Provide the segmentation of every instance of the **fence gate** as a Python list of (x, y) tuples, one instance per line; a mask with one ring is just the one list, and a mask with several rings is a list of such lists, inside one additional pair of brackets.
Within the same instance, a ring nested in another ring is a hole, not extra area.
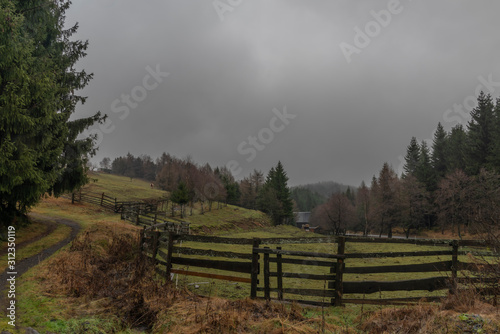
[[(266, 247), (261, 248), (259, 239), (254, 240), (252, 256), (252, 269), (251, 298), (258, 298), (258, 292), (264, 292), (264, 299), (271, 299), (272, 292), (277, 300), (294, 301), (316, 305), (331, 305), (338, 306), (342, 305), (344, 260), (345, 238), (339, 236), (337, 254), (284, 250), (280, 247), (273, 249)], [(288, 281), (286, 285), (291, 287), (284, 288), (283, 279), (297, 279), (310, 281), (311, 288), (295, 288)], [(289, 295), (296, 295), (314, 297), (315, 300), (306, 300), (287, 297)], [(261, 262), (263, 266), (263, 282), (258, 280)], [(324, 273), (308, 273), (319, 268), (324, 269)], [(308, 269), (296, 271), (300, 267), (305, 267)], [(331, 302), (324, 302), (329, 298)]]

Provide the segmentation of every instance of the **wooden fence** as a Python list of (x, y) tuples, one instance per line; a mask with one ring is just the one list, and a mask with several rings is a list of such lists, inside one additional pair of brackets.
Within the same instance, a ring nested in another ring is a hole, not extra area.
[(128, 207), (143, 204), (142, 202), (134, 201), (119, 201), (115, 198), (107, 195), (105, 193), (85, 192), (80, 191), (71, 193), (71, 200), (73, 205), (76, 202), (84, 202), (98, 205), (103, 207), (116, 213), (120, 213)]
[[(228, 238), (192, 235), (178, 235), (171, 233), (151, 230), (143, 231), (141, 244), (144, 251), (154, 258), (159, 266), (158, 270), (168, 278), (173, 274), (219, 279), (250, 284), (250, 297), (294, 301), (316, 305), (341, 305), (345, 303), (384, 304), (400, 304), (419, 301), (423, 298), (429, 301), (440, 300), (442, 296), (428, 297), (427, 291), (447, 290), (455, 293), (465, 278), (459, 276), (460, 271), (475, 272), (476, 265), (459, 261), (457, 257), (471, 252), (458, 249), (461, 247), (484, 247), (484, 241), (420, 240), (362, 238), (340, 237), (299, 238), (278, 238), (256, 239)], [(345, 244), (354, 243), (390, 243), (443, 246), (449, 249), (445, 250), (379, 253), (345, 253)], [(354, 267), (349, 265), (350, 259), (386, 258), (390, 259), (414, 257), (437, 257), (448, 257), (447, 260), (416, 264)], [(355, 275), (359, 276), (377, 273), (438, 273), (432, 277), (394, 281), (345, 281), (346, 277)], [(209, 249), (198, 249), (177, 246), (181, 240), (211, 244), (248, 245), (247, 252), (216, 251)], [(332, 251), (327, 253), (309, 252), (282, 249), (285, 244), (313, 244), (323, 243)], [(387, 291), (424, 291), (421, 296), (403, 298), (366, 298), (366, 296)], [(310, 281), (324, 281), (324, 288), (303, 288)], [(287, 286), (288, 279), (304, 280), (300, 288)], [(302, 266), (319, 268), (323, 268), (321, 273), (310, 274), (311, 270), (295, 270)], [(215, 273), (215, 269), (239, 274), (239, 276)], [(219, 259), (193, 258), (193, 256), (206, 257), (216, 257)], [(482, 252), (481, 255), (494, 256), (491, 252)], [(282, 270), (284, 263), (288, 265), (289, 271)], [(262, 245), (280, 245), (273, 249)], [(186, 254), (192, 257), (179, 257)]]
[(99, 205), (107, 209), (112, 210), (116, 213), (117, 203), (118, 205), (117, 199), (109, 196), (105, 195), (105, 193), (89, 193), (80, 191), (80, 192), (71, 194), (71, 200), (73, 205), (76, 202), (85, 202), (94, 204)]
[(157, 204), (140, 201), (120, 201), (103, 193), (81, 192), (71, 194), (71, 200), (73, 205), (76, 202), (83, 202), (95, 204), (112, 211), (116, 213), (121, 213), (121, 220), (127, 220), (137, 225), (145, 226), (149, 227), (153, 226), (164, 231), (171, 232), (178, 234), (190, 234), (189, 222), (180, 222), (180, 223), (168, 221), (164, 212), (157, 211)]

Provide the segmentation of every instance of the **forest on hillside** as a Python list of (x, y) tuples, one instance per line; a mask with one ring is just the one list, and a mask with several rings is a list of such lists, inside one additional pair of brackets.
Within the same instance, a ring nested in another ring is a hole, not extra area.
[(271, 169), (265, 178), (262, 172), (255, 170), (241, 181), (236, 181), (230, 171), (225, 167), (212, 168), (209, 164), (197, 165), (190, 158), (180, 159), (165, 153), (155, 160), (146, 155), (135, 157), (130, 154), (110, 161), (107, 157), (101, 163), (101, 167), (115, 174), (141, 178), (154, 182), (162, 189), (172, 192), (178, 191), (180, 183), (185, 191), (184, 202), (207, 201), (220, 201), (268, 213), (276, 224), (293, 222), (293, 211), (312, 211), (311, 224), (321, 226), (325, 233), (343, 234), (347, 230), (368, 233), (387, 233), (390, 238), (395, 227), (400, 228), (409, 236), (412, 231), (432, 228), (451, 229), (460, 236), (465, 228), (469, 232), (487, 231), (498, 223), (500, 212), (500, 98), (493, 102), (492, 96), (482, 93), (478, 96), (477, 107), (470, 112), (471, 119), (465, 127), (459, 123), (447, 132), (439, 122), (431, 145), (412, 137), (407, 148), (403, 175), (398, 175), (388, 163), (384, 163), (378, 175), (374, 175), (369, 186), (362, 182), (357, 189), (333, 182), (325, 182), (289, 188), (287, 175), (281, 163)]
[(291, 189), (292, 197), (296, 206), (296, 211), (309, 212), (316, 207), (326, 202), (329, 197), (334, 194), (345, 192), (350, 189), (350, 187), (333, 181), (323, 181), (294, 187)]
[(276, 225), (281, 224), (293, 224), (293, 203), (288, 185), (288, 177), (283, 166), (280, 162), (268, 172), (266, 178), (261, 171), (255, 170), (241, 181), (237, 181), (226, 166), (214, 168), (208, 164), (198, 165), (190, 157), (183, 159), (164, 153), (155, 160), (145, 154), (135, 158), (131, 153), (124, 157), (118, 157), (111, 162), (109, 158), (104, 158), (100, 165), (103, 170), (118, 175), (144, 179), (155, 183), (157, 187), (171, 193), (170, 198), (173, 202), (182, 206), (188, 204), (192, 206), (195, 202), (207, 203), (209, 212), (214, 201), (245, 207), (249, 209), (260, 210), (268, 214)]
[(342, 233), (346, 230), (362, 231), (365, 235), (371, 231), (392, 236), (392, 230), (396, 227), (402, 228), (408, 236), (412, 230), (435, 228), (450, 229), (461, 237), (464, 229), (471, 233), (487, 233), (491, 238), (498, 239), (497, 232), (500, 212), (500, 97), (494, 102), (491, 96), (481, 92), (477, 100), (477, 107), (470, 112), (471, 119), (465, 127), (459, 123), (448, 132), (438, 123), (431, 145), (412, 137), (406, 151), (404, 171), (401, 176), (397, 175), (390, 165), (385, 162), (377, 177), (373, 176), (370, 187), (363, 183), (354, 194), (345, 192), (332, 195), (327, 202), (314, 209), (310, 220), (335, 233)]

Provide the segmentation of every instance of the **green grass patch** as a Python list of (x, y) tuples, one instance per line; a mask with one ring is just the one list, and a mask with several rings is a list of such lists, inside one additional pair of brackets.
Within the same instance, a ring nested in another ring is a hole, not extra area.
[[(20, 327), (30, 327), (34, 328), (41, 333), (47, 332), (51, 332), (63, 334), (79, 334), (88, 333), (97, 334), (116, 333), (120, 334), (139, 333), (139, 332), (121, 328), (119, 320), (109, 315), (101, 317), (97, 316), (78, 316), (75, 313), (75, 300), (61, 296), (53, 296), (45, 294), (42, 288), (43, 282), (34, 278), (37, 269), (32, 267), (19, 281), (16, 291), (16, 325)], [(25, 332), (24, 329), (15, 329), (6, 322), (10, 319), (2, 317), (0, 321), (0, 330), (7, 330), (14, 334), (20, 334)]]
[[(246, 283), (237, 283), (213, 279), (209, 279), (191, 276), (179, 275), (176, 278), (176, 284), (185, 286), (196, 293), (234, 299), (243, 298), (250, 296), (250, 285)], [(348, 243), (346, 245), (346, 254), (353, 253), (366, 253), (371, 254), (397, 252), (451, 250), (451, 247), (435, 246), (424, 246), (409, 244), (371, 243)], [(451, 261), (451, 255), (435, 256), (403, 257), (389, 258), (369, 258), (363, 259), (347, 258), (345, 262), (346, 267), (361, 267), (420, 264), (444, 261)], [(451, 276), (451, 272), (429, 272), (427, 273), (389, 273), (367, 274), (344, 274), (344, 282), (367, 281), (395, 281), (419, 279), (443, 276)], [(224, 236), (241, 238), (300, 237), (308, 236), (313, 237), (318, 236), (289, 226), (279, 226), (277, 227), (269, 227), (253, 231), (228, 233)], [(360, 298), (375, 299), (435, 296), (446, 296), (447, 290), (432, 291), (407, 291), (381, 292), (364, 295), (345, 295), (345, 298)], [(262, 245), (261, 247), (275, 248), (279, 245), (284, 250), (289, 250), (336, 254), (338, 244), (300, 244)], [(217, 251), (227, 251), (239, 253), (251, 254), (251, 245), (234, 245), (194, 242), (183, 242), (181, 246), (199, 249), (209, 249)], [(323, 281), (292, 278), (283, 278), (283, 284), (284, 288), (314, 289), (323, 290), (328, 288), (327, 282)], [(322, 266), (289, 264), (284, 263), (283, 272), (325, 275), (330, 273), (330, 268)], [(200, 272), (209, 272), (215, 274), (250, 278), (250, 275), (225, 271), (174, 265), (175, 268)], [(241, 262), (250, 262), (250, 260), (233, 259), (203, 256), (175, 255), (183, 257), (214, 260)], [(289, 295), (284, 298), (297, 299), (303, 299), (328, 302), (329, 298)], [(306, 257), (299, 257), (283, 255), (283, 258), (293, 258), (313, 263), (317, 260), (336, 262), (336, 260), (318, 259)], [(263, 255), (260, 254), (260, 265), (259, 286), (263, 287), (264, 278), (263, 273)], [(270, 283), (272, 288), (277, 288), (277, 278), (271, 276)], [(271, 261), (270, 268), (271, 272), (277, 272), (276, 264)], [(468, 258), (464, 256), (459, 256), (459, 261), (467, 262)], [(277, 294), (272, 292), (270, 296), (276, 298)]]
[(79, 223), (83, 230), (95, 224), (98, 224), (104, 222), (121, 222), (120, 215), (105, 209), (97, 205), (95, 205), (86, 203), (80, 204), (81, 203), (71, 204), (71, 200), (64, 198), (56, 198), (50, 197), (45, 199), (34, 208), (32, 210), (33, 213), (54, 217), (63, 218), (75, 221)]
[[(34, 221), (29, 224), (25, 226), (20, 227), (16, 227), (16, 245), (26, 241), (33, 239), (42, 234), (46, 232), (48, 228), (48, 226), (38, 221)], [(6, 242), (7, 231), (5, 229), (5, 240)], [(3, 245), (6, 247), (6, 243)]]
[(120, 201), (140, 201), (146, 199), (155, 199), (169, 196), (168, 192), (155, 188), (151, 188), (150, 183), (144, 180), (104, 173), (90, 172), (88, 176), (92, 181), (82, 189), (84, 190), (97, 193), (105, 193), (105, 195), (116, 198)]
[[(48, 248), (63, 240), (68, 237), (71, 231), (70, 227), (63, 225), (59, 225), (51, 234), (35, 242), (29, 244), (19, 249), (18, 247), (16, 250), (16, 263), (26, 258), (30, 257), (39, 253), (43, 250)], [(8, 254), (0, 257), (0, 270), (3, 271), (7, 268)]]

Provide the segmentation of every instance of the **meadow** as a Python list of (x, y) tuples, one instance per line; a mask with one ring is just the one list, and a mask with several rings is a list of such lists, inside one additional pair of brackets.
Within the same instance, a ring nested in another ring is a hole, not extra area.
[[(75, 248), (75, 244), (67, 246), (20, 278), (18, 284), (19, 298), (18, 312), (21, 325), (58, 333), (137, 333), (146, 332), (146, 328), (130, 323), (124, 326), (122, 318), (117, 317), (112, 298), (104, 295), (100, 297), (75, 293), (74, 287), (69, 286), (71, 275), (79, 276), (92, 277), (86, 270), (97, 270), (91, 263), (97, 259), (106, 256), (114, 246), (116, 238), (123, 236), (137, 237), (142, 227), (120, 220), (120, 215), (106, 210), (96, 205), (81, 203), (71, 204), (70, 199), (46, 197), (32, 212), (38, 215), (67, 218), (78, 222), (82, 227), (82, 236), (88, 236), (89, 246), (79, 253)], [(203, 328), (226, 328), (228, 332), (238, 332), (231, 329), (233, 325), (250, 333), (269, 332), (305, 333), (314, 332), (337, 333), (362, 333), (361, 324), (372, 316), (384, 310), (383, 306), (349, 304), (341, 308), (330, 307), (324, 308), (300, 306), (293, 304), (282, 305), (277, 309), (247, 300), (250, 295), (249, 284), (181, 275), (175, 275), (173, 282), (178, 289), (169, 301), (164, 301), (166, 310), (159, 309), (155, 315), (157, 323), (153, 329), (160, 333), (167, 328), (174, 332), (194, 333)], [(214, 206), (212, 211), (201, 214), (195, 211), (181, 220), (191, 222), (194, 233), (235, 238), (290, 238), (295, 237), (318, 238), (316, 234), (300, 230), (292, 226), (272, 226), (267, 218), (262, 213), (228, 205)], [(165, 198), (168, 193), (150, 187), (149, 182), (105, 174), (92, 174), (93, 182), (88, 186), (93, 191), (111, 194), (119, 199), (131, 200)], [(411, 251), (450, 250), (446, 247), (422, 246), (409, 244), (357, 243), (346, 243), (346, 254)], [(431, 256), (426, 258), (420, 257), (346, 259), (346, 267), (352, 267), (423, 263), (448, 260), (448, 256)], [(391, 281), (438, 276), (442, 273), (387, 273), (383, 274), (344, 274), (344, 281), (383, 280)], [(68, 231), (58, 226), (51, 234), (18, 250), (21, 257), (29, 256), (65, 238)], [(184, 242), (176, 246), (251, 254), (251, 245), (230, 245)], [(293, 244), (279, 245), (285, 250), (296, 250), (336, 254), (337, 244)], [(377, 293), (355, 298), (390, 298), (429, 295), (446, 295), (445, 290), (430, 293), (418, 291)], [(283, 271), (313, 274), (329, 274), (329, 267), (283, 264)], [(327, 282), (290, 278), (283, 278), (287, 287), (325, 289)], [(28, 240), (45, 231), (44, 225), (37, 223), (35, 218), (35, 223), (17, 233), (19, 240)], [(173, 266), (179, 268), (244, 277), (249, 275), (214, 270)], [(223, 312), (229, 305), (239, 305), (240, 309), (228, 319), (224, 318)], [(0, 322), (0, 329), (20, 333), (25, 331), (12, 331), (3, 318)], [(253, 319), (251, 314), (258, 314), (265, 308), (270, 314), (262, 314), (262, 319)], [(439, 304), (427, 304), (442, 316)], [(90, 260), (78, 261), (91, 251), (95, 251)], [(159, 304), (144, 296), (144, 305)], [(164, 283), (164, 278), (157, 274), (155, 279), (160, 285)], [(459, 321), (454, 313), (448, 321)], [(467, 262), (469, 258), (460, 255), (459, 260)], [(0, 257), (0, 266), (5, 266), (5, 259)], [(271, 272), (276, 270), (275, 263), (271, 263)], [(321, 296), (311, 300), (325, 301)], [(258, 278), (262, 283), (263, 268)], [(271, 287), (275, 287), (276, 281), (271, 279)], [(392, 307), (395, 313), (401, 307)], [(208, 257), (196, 256), (197, 258), (216, 259)], [(262, 245), (273, 248), (277, 245)], [(298, 297), (289, 295), (284, 298)]]

